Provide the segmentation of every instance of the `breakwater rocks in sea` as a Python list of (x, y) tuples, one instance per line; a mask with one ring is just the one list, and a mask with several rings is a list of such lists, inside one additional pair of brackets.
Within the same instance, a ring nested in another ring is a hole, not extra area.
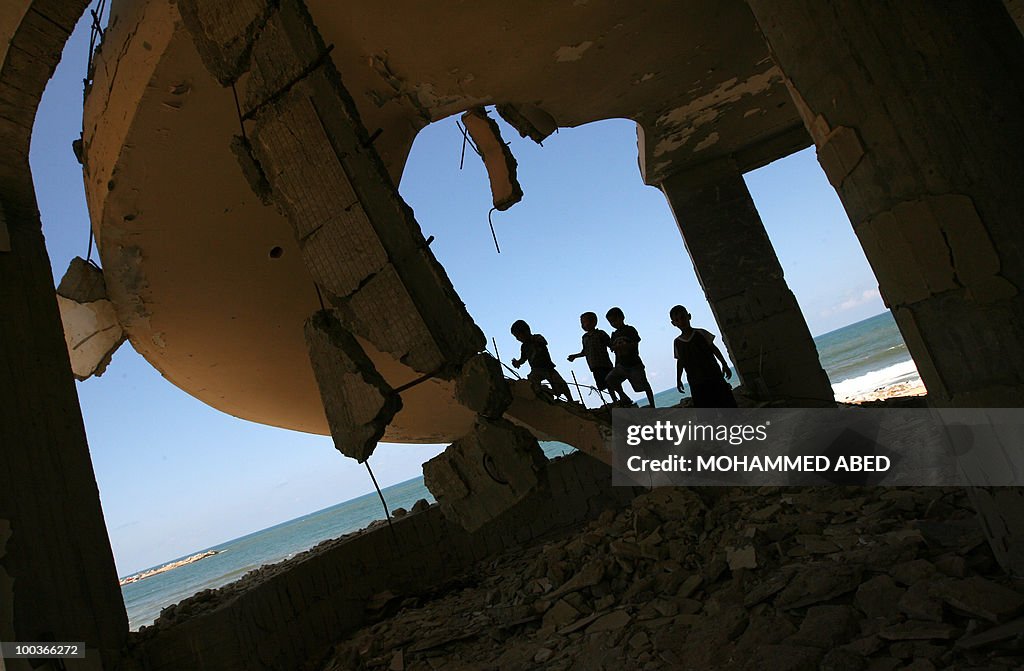
[(210, 550), (194, 554), (185, 558), (164, 565), (153, 569), (146, 570), (119, 580), (119, 585), (125, 585), (175, 569), (185, 565), (190, 564), (220, 553), (222, 551), (216, 550)]
[(656, 489), (640, 496), (618, 515), (609, 511), (578, 533), (506, 554), (427, 596), (378, 595), (367, 607), (370, 624), (339, 643), (321, 671), (380, 670), (539, 669), (563, 670), (630, 669), (744, 669), (860, 671), (1021, 668), (1024, 633), (1024, 595), (1001, 576), (963, 490), (935, 488)]

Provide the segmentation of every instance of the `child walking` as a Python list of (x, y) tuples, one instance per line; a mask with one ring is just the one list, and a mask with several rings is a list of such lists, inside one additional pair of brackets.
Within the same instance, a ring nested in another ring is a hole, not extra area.
[(625, 402), (629, 402), (622, 389), (622, 382), (628, 379), (635, 392), (645, 392), (648, 402), (648, 407), (655, 408), (653, 391), (647, 378), (645, 368), (640, 356), (638, 346), (641, 339), (636, 329), (624, 323), (624, 313), (619, 307), (612, 307), (606, 314), (606, 318), (614, 330), (610, 337), (610, 346), (616, 355), (615, 365), (606, 378), (610, 392), (617, 392)]
[(556, 370), (550, 355), (545, 338), (539, 334), (533, 334), (529, 325), (523, 320), (516, 320), (511, 327), (511, 332), (514, 337), (521, 342), (521, 354), (520, 358), (512, 360), (512, 365), (518, 369), (524, 362), (529, 362), (531, 370), (526, 378), (536, 387), (541, 387), (541, 382), (547, 380), (550, 384), (554, 396), (564, 396), (568, 401), (572, 400), (567, 383)]
[(610, 339), (608, 333), (601, 329), (597, 328), (598, 320), (596, 313), (592, 312), (586, 312), (580, 315), (580, 323), (584, 333), (582, 337), (582, 351), (568, 356), (568, 361), (572, 362), (579, 357), (585, 357), (588, 366), (594, 376), (596, 387), (600, 390), (608, 390), (611, 397), (612, 403), (618, 403), (623, 398), (616, 392), (609, 389), (606, 378), (613, 368), (613, 364), (609, 355)]
[(680, 335), (674, 339), (674, 353), (677, 363), (677, 390), (683, 394), (682, 373), (686, 372), (694, 407), (733, 408), (737, 406), (731, 387), (725, 380), (731, 378), (732, 373), (722, 353), (713, 342), (715, 336), (704, 329), (696, 329), (691, 326), (691, 316), (683, 305), (677, 305), (670, 309), (670, 322), (680, 330)]

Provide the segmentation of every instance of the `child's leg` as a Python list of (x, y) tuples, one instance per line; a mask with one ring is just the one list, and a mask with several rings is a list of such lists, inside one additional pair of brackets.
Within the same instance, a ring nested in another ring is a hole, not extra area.
[(607, 391), (612, 403), (618, 402), (618, 397), (612, 389), (608, 386), (607, 379), (611, 369), (607, 368), (599, 368), (591, 370), (594, 375), (595, 385), (602, 400), (604, 402), (602, 391)]
[(634, 375), (631, 375), (630, 381), (635, 391), (644, 392), (648, 401), (648, 407), (655, 408), (653, 392), (644, 367), (641, 366), (631, 371)]
[(622, 384), (628, 377), (627, 373), (621, 366), (616, 366), (607, 374), (606, 381), (609, 392), (613, 398), (613, 402), (617, 404), (625, 402), (629, 400), (623, 390)]
[(553, 391), (556, 396), (563, 395), (569, 400), (573, 400), (567, 383), (557, 371), (558, 370), (552, 370), (549, 379), (551, 383)]
[(644, 389), (650, 408), (655, 408), (655, 405), (653, 392), (649, 382), (648, 381)]

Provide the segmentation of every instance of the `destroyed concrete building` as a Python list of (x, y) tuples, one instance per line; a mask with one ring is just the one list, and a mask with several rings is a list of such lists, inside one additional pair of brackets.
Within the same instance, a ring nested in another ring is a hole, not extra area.
[[(103, 282), (73, 281), (54, 292), (27, 156), (35, 110), (69, 33), (88, 5), (82, 0), (9, 0), (0, 10), (0, 342), (4, 362), (0, 491), (0, 640), (84, 640), (92, 654), (68, 668), (237, 668), (318, 654), (343, 629), (358, 626), (368, 594), (349, 592), (335, 569), (309, 568), (304, 605), (287, 614), (270, 591), (243, 595), (206, 621), (188, 622), (128, 653), (126, 622), (73, 381), (100, 371), (123, 336), (174, 384), (221, 411), (269, 425), (332, 435), (342, 454), (364, 461), (378, 441), (454, 444), (427, 473), (444, 510), (476, 530), (474, 537), (435, 511), (419, 520), (406, 547), (430, 554), (431, 538), (452, 542), (452, 570), (550, 530), (547, 508), (530, 493), (545, 487), (575, 522), (622, 501), (593, 474), (608, 458), (608, 426), (599, 419), (539, 400), (528, 385), (506, 385), (497, 366), (479, 360), (486, 343), (395, 187), (417, 132), (431, 122), (459, 113), (480, 145), (499, 211), (521, 198), (514, 162), (485, 107), (490, 106), (524, 136), (540, 143), (557, 129), (620, 116), (636, 121), (640, 174), (666, 196), (747, 396), (792, 405), (829, 405), (834, 397), (804, 320), (741, 175), (812, 144), (846, 211), (934, 404), (951, 407), (1020, 407), (1024, 401), (1024, 205), (1018, 184), (1024, 176), (1024, 48), (1019, 1), (881, 3), (744, 0), (631, 3), (563, 0), (529, 8), (517, 3), (334, 3), (323, 0), (116, 0), (89, 77), (80, 154)], [(971, 492), (996, 557), (1006, 571), (1024, 574), (1024, 498), (1016, 488)], [(536, 439), (557, 438), (600, 460), (564, 471), (537, 461)], [(380, 565), (370, 582), (380, 589), (450, 577), (440, 565), (411, 578), (396, 557)], [(462, 459), (506, 470), (477, 488)], [(384, 554), (388, 541), (364, 540), (360, 552)], [(496, 495), (488, 488), (499, 481), (516, 484)], [(500, 516), (518, 505), (517, 526)]]

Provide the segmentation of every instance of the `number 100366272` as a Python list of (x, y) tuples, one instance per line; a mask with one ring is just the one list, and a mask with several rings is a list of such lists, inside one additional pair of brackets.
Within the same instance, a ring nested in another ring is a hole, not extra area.
[(0, 657), (8, 659), (36, 659), (59, 658), (85, 658), (85, 646), (83, 642), (0, 642)]

